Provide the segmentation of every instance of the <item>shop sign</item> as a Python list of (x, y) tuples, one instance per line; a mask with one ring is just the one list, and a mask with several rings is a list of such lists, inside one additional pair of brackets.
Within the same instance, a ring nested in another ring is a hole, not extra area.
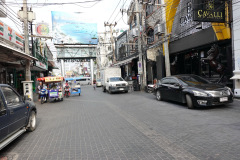
[(50, 82), (63, 81), (63, 77), (46, 77), (45, 80), (45, 82)]
[(0, 37), (4, 37), (4, 23), (0, 21)]
[(23, 46), (23, 39), (24, 39), (20, 34), (16, 33), (15, 32), (16, 36), (16, 43), (21, 46)]
[(194, 21), (203, 22), (220, 22), (224, 23), (225, 21), (225, 1), (221, 0), (193, 0), (193, 19)]
[(36, 33), (41, 36), (47, 36), (49, 33), (49, 25), (46, 23), (40, 23), (36, 24)]
[(0, 20), (0, 37), (4, 38), (4, 39), (13, 43), (17, 45), (18, 46), (23, 47), (24, 38), (9, 26), (8, 26), (2, 22)]
[(199, 25), (199, 22), (193, 21), (193, 1), (191, 0), (181, 0), (178, 6), (176, 14), (174, 20), (173, 24), (172, 31), (171, 41), (174, 41), (196, 33), (208, 28), (211, 27), (211, 23), (209, 22), (202, 22), (201, 24), (202, 30), (197, 28), (196, 26)]
[(36, 41), (34, 43), (34, 52), (33, 50), (35, 57), (39, 60), (35, 62), (35, 66), (36, 66), (42, 69), (47, 70), (48, 70), (48, 63), (47, 58), (45, 52), (45, 46), (44, 42), (40, 41), (42, 40), (36, 39)]
[(142, 74), (143, 73), (142, 62), (138, 61), (138, 74)]
[(48, 70), (48, 66), (45, 64), (39, 61), (36, 61), (36, 65), (34, 66), (36, 66), (43, 69)]

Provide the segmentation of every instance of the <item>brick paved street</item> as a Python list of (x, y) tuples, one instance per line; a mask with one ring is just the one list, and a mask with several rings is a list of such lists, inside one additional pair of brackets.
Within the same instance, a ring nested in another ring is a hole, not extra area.
[(148, 160), (172, 160), (176, 159), (181, 160), (240, 160), (240, 101), (236, 100), (232, 105), (213, 107), (206, 109), (201, 109), (189, 110), (185, 105), (169, 102), (158, 102), (152, 94), (141, 92), (135, 92), (116, 94), (103, 93), (100, 87), (95, 92), (91, 86), (83, 86), (81, 96), (72, 96), (62, 102), (47, 103), (42, 105), (37, 102), (38, 116), (37, 129), (33, 132), (24, 134), (0, 152), (0, 159), (7, 157), (14, 160), (67, 160), (106, 160), (104, 159), (113, 160), (133, 160), (137, 159)]

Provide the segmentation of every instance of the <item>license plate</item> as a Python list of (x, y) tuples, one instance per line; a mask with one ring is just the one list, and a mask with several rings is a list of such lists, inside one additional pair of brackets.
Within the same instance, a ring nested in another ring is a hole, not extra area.
[(122, 88), (120, 88), (120, 90), (125, 90)]
[(220, 102), (224, 102), (228, 101), (228, 97), (222, 97), (221, 99), (220, 97)]
[(50, 96), (58, 96), (58, 92), (50, 92)]

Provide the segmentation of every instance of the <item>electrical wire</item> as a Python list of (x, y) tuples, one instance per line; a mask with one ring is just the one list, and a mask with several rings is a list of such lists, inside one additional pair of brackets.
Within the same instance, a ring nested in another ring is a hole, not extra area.
[[(77, 2), (73, 2), (61, 3), (63, 2), (57, 3), (46, 3), (46, 0), (45, 1), (45, 3), (28, 3), (26, 4), (37, 6), (41, 6), (45, 5), (43, 6), (54, 5), (63, 5), (78, 4), (82, 4), (86, 3), (99, 2), (103, 0), (92, 0)], [(17, 3), (11, 2), (5, 2), (6, 4), (10, 5), (14, 5)]]
[(108, 22), (109, 22), (114, 13), (119, 5), (121, 1), (122, 0), (119, 0), (119, 1), (116, 7), (108, 20)]

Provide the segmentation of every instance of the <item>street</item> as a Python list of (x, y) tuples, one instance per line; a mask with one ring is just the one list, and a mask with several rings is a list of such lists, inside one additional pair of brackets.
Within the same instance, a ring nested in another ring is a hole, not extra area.
[(161, 101), (157, 101), (153, 95), (149, 93), (141, 92), (117, 93), (113, 94), (103, 93), (101, 87), (94, 90), (92, 86), (83, 86), (81, 96), (76, 95), (65, 98), (63, 102), (54, 102), (42, 104), (36, 102), (38, 111), (37, 118), (37, 129), (33, 132), (24, 134), (0, 152), (0, 159), (27, 160), (67, 160), (102, 160), (108, 159), (111, 160), (130, 160), (134, 159), (151, 160), (189, 160), (239, 160), (240, 154), (240, 101), (236, 100), (231, 104), (225, 106), (209, 107), (205, 109), (199, 109), (189, 110), (185, 105), (172, 102)]

